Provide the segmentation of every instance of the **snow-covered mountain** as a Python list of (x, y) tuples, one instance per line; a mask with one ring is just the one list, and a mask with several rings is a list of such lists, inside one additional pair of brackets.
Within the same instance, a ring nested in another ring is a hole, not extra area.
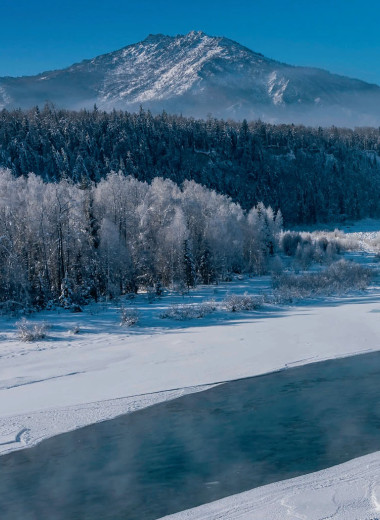
[(30, 107), (50, 101), (57, 106), (75, 109), (92, 107), (96, 103), (99, 108), (137, 110), (141, 105), (155, 112), (164, 110), (202, 118), (211, 113), (214, 117), (260, 119), (276, 122), (300, 122), (315, 125), (380, 125), (380, 87), (358, 80), (332, 74), (320, 69), (290, 66), (267, 58), (231, 40), (221, 37), (210, 37), (202, 32), (193, 32), (183, 36), (150, 35), (142, 42), (128, 46), (117, 51), (75, 64), (66, 69), (47, 72), (34, 76), (13, 78), (7, 77), (0, 78), (0, 108)]

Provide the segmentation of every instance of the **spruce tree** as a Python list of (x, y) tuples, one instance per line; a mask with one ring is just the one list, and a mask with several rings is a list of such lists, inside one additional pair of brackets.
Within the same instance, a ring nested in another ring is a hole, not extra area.
[(200, 261), (199, 271), (202, 281), (202, 283), (208, 285), (214, 281), (214, 273), (212, 264), (212, 260), (210, 251), (207, 246), (202, 254)]
[(195, 286), (196, 279), (196, 275), (195, 266), (188, 239), (184, 241), (184, 254), (183, 258), (184, 266), (184, 281), (188, 289)]

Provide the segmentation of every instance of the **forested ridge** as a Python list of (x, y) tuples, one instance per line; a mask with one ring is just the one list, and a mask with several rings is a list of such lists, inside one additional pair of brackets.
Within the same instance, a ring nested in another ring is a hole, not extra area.
[(276, 211), (281, 208), (285, 224), (309, 223), (380, 215), (380, 129), (365, 128), (356, 130), (332, 128), (307, 128), (302, 126), (224, 121), (211, 118), (205, 121), (164, 114), (156, 116), (142, 110), (136, 114), (115, 111), (108, 113), (97, 110), (76, 112), (60, 110), (47, 106), (43, 109), (8, 111), (0, 111), (0, 165), (9, 169), (17, 176), (24, 176), (32, 172), (48, 181), (72, 180), (79, 183), (98, 182), (112, 171), (150, 182), (157, 176), (170, 179), (180, 186), (184, 180), (193, 180), (222, 194), (228, 195), (244, 209), (249, 209), (260, 202)]

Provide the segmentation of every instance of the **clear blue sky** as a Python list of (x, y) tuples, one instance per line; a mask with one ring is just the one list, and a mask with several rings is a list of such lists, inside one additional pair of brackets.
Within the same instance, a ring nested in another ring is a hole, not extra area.
[(317, 66), (342, 74), (380, 84), (380, 0), (189, 0), (133, 0), (0, 0), (1, 25), (0, 36), (0, 76), (32, 74), (69, 65), (75, 62), (114, 50), (143, 39), (150, 33), (181, 34), (194, 30), (201, 30), (211, 35), (223, 35), (240, 42), (248, 47), (269, 57), (291, 64)]

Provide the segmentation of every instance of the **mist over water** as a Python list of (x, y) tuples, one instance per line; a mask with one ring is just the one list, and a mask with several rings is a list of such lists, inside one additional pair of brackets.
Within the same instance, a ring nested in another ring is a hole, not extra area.
[(322, 469), (380, 449), (380, 352), (345, 359), (329, 361), (226, 384), (198, 394), (193, 394), (137, 412), (49, 439), (33, 448), (0, 457), (0, 520), (73, 519), (150, 520), (255, 487)]

